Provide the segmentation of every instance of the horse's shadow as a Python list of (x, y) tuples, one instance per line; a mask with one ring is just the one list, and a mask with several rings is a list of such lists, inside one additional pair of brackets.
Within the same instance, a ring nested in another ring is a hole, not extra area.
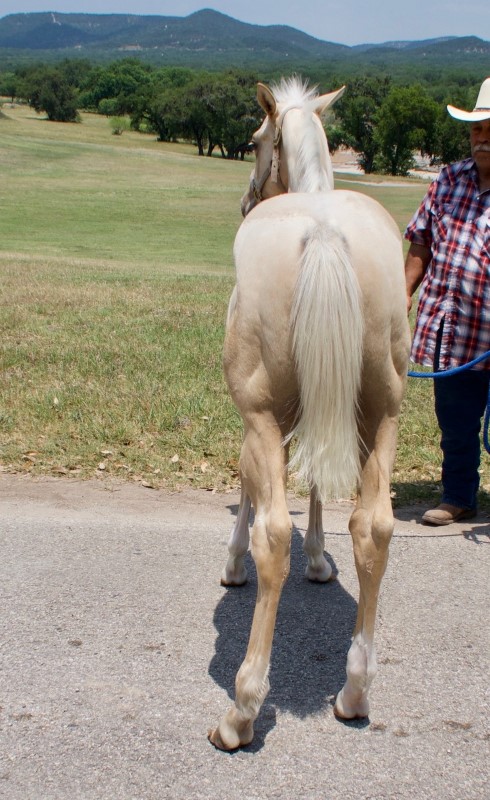
[[(324, 585), (310, 582), (303, 576), (306, 562), (302, 549), (303, 539), (297, 528), (293, 528), (291, 547), (291, 568), (289, 577), (283, 589), (276, 622), (269, 677), (271, 688), (255, 726), (255, 738), (249, 749), (258, 750), (263, 744), (266, 735), (275, 725), (275, 710), (280, 709), (301, 718), (317, 713), (329, 706), (345, 681), (345, 667), (357, 610), (357, 603), (336, 579)], [(236, 674), (245, 654), (252, 621), (257, 589), (257, 577), (254, 563), (249, 551), (246, 560), (249, 581), (243, 587), (228, 588), (215, 609), (214, 622), (218, 634), (215, 644), (215, 653), (209, 665), (209, 676), (234, 699), (234, 683)], [(334, 561), (327, 555), (334, 572), (337, 572)]]

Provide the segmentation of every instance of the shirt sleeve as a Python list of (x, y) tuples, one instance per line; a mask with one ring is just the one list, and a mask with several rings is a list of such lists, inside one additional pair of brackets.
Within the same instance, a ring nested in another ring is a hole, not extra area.
[(431, 211), (437, 187), (437, 180), (432, 183), (419, 208), (410, 221), (405, 232), (405, 238), (412, 243), (422, 245), (430, 248), (432, 243), (432, 232)]

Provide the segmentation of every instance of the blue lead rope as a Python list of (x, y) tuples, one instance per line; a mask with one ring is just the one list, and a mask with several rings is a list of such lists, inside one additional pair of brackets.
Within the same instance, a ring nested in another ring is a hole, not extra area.
[[(437, 372), (424, 372), (408, 371), (408, 377), (427, 378), (431, 378), (435, 379), (452, 376), (471, 368), (490, 357), (490, 350), (466, 364), (445, 371)], [(489, 429), (490, 425), (490, 385), (485, 414), (483, 430), (483, 442), (486, 450), (490, 455)]]

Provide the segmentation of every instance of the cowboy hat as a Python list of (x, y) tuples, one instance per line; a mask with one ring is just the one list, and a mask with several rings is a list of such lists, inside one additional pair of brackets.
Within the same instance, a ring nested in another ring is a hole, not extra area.
[(479, 122), (490, 118), (490, 77), (485, 79), (481, 86), (474, 110), (469, 112), (462, 110), (450, 105), (447, 105), (447, 109), (450, 115), (456, 119), (468, 122)]

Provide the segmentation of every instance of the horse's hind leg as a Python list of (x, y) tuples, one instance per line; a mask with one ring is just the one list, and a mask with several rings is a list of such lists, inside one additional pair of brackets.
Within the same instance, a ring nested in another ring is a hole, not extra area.
[(352, 642), (347, 659), (347, 681), (337, 697), (334, 712), (340, 718), (349, 719), (367, 716), (369, 712), (368, 691), (377, 669), (374, 642), (374, 632), (378, 598), (382, 578), (387, 564), (389, 543), (393, 532), (394, 522), (390, 496), (390, 477), (395, 451), (397, 418), (386, 415), (379, 424), (374, 424), (370, 433), (364, 438), (369, 452), (362, 469), (361, 484), (356, 506), (349, 523), (360, 587), (360, 592), (357, 619)]
[(325, 540), (322, 521), (322, 505), (318, 498), (316, 487), (313, 487), (310, 494), (309, 519), (308, 525), (303, 545), (303, 549), (308, 561), (305, 574), (308, 579), (315, 582), (326, 582), (332, 578), (332, 568), (325, 558), (324, 553), (324, 548)]
[(251, 502), (242, 484), (241, 497), (236, 520), (229, 540), (228, 549), (229, 554), (227, 563), (222, 573), (221, 582), (222, 586), (236, 586), (243, 585), (247, 579), (247, 572), (244, 562), (249, 543), (249, 518)]
[(289, 572), (291, 531), (292, 527), (286, 503), (286, 461), (281, 432), (272, 414), (254, 415), (253, 420), (245, 421), (246, 431), (241, 456), (241, 470), (246, 492), (251, 498), (255, 513), (255, 518), (251, 536), (252, 554), (256, 565), (258, 582), (256, 606), (246, 656), (236, 676), (236, 702), (223, 717), (217, 729), (210, 733), (210, 740), (219, 748), (229, 750), (248, 744), (253, 739), (253, 724), (269, 689), (268, 675), (272, 642), (278, 605), (283, 585)]

